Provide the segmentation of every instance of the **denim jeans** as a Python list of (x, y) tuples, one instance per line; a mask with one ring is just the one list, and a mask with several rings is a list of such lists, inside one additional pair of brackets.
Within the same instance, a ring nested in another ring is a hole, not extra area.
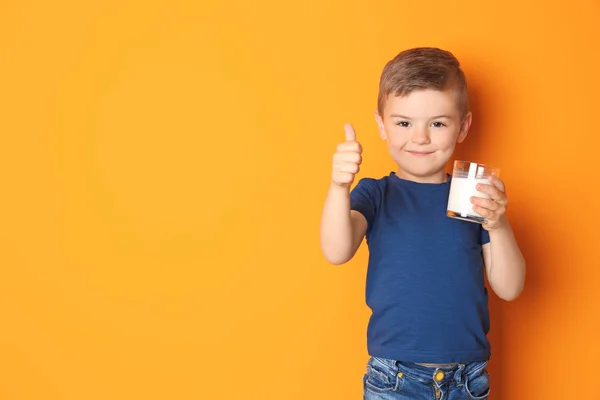
[(448, 367), (427, 367), (416, 364), (375, 357), (371, 357), (367, 364), (367, 371), (363, 378), (364, 400), (458, 400), (487, 399), (490, 391), (488, 373), (486, 369), (488, 362), (484, 361), (456, 365)]

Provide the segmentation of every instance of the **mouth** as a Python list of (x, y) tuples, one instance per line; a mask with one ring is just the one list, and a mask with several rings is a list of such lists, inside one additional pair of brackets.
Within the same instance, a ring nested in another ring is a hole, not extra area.
[(415, 151), (406, 151), (409, 153), (414, 156), (419, 157), (423, 157), (427, 156), (431, 154), (433, 154), (433, 152)]

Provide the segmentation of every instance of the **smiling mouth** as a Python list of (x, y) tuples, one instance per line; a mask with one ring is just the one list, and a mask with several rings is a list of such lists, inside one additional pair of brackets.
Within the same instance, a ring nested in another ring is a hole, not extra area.
[(433, 153), (434, 152), (425, 152), (413, 151), (409, 151), (407, 152), (415, 156), (421, 157), (429, 155)]

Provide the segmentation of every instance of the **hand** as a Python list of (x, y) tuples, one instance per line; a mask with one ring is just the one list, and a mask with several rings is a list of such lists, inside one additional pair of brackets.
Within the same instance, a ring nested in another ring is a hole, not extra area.
[(341, 143), (337, 146), (337, 150), (333, 157), (332, 183), (345, 188), (350, 188), (354, 180), (355, 176), (359, 171), (362, 160), (362, 147), (356, 140), (356, 134), (352, 125), (346, 124), (344, 127), (346, 137), (346, 141)]
[(484, 228), (488, 231), (501, 228), (507, 224), (507, 220), (505, 215), (508, 202), (503, 181), (493, 175), (489, 177), (490, 185), (486, 184), (477, 184), (476, 189), (477, 190), (490, 196), (490, 199), (475, 196), (471, 198), (471, 201), (474, 205), (472, 209), (488, 221), (482, 224)]

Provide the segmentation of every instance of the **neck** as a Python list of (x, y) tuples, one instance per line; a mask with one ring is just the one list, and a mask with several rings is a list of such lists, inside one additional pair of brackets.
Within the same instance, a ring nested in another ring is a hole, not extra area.
[(430, 175), (424, 176), (416, 176), (406, 172), (399, 167), (396, 174), (399, 178), (419, 183), (439, 184), (447, 182), (448, 178), (447, 174), (446, 174), (445, 170), (442, 170)]

